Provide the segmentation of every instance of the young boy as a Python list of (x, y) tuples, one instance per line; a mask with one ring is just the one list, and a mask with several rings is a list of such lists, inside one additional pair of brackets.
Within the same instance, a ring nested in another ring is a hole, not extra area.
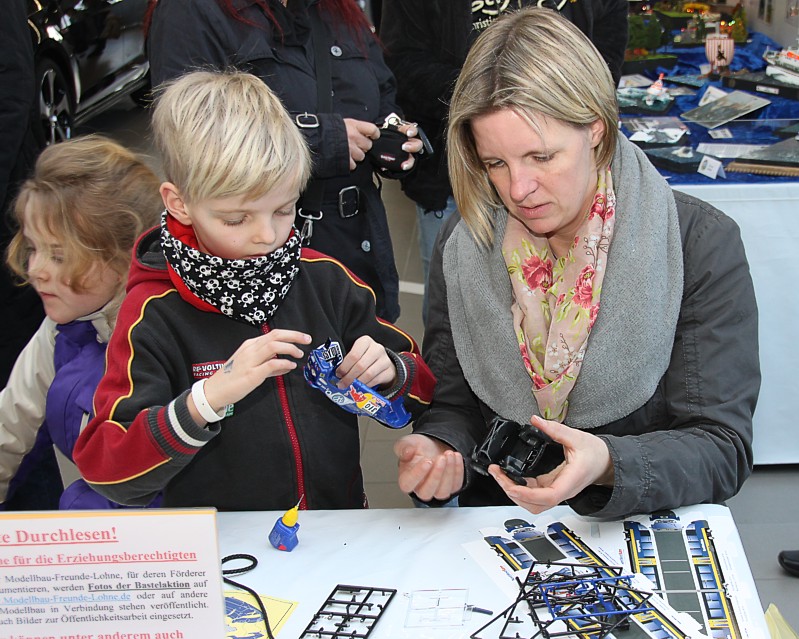
[(301, 368), (306, 352), (332, 338), (347, 352), (337, 371), (343, 388), (357, 378), (388, 396), (401, 396), (414, 417), (429, 403), (435, 381), (411, 337), (375, 316), (374, 293), (334, 259), (301, 247), (300, 236), (294, 225), (296, 201), (310, 174), (310, 154), (294, 122), (264, 83), (252, 75), (197, 72), (180, 77), (161, 94), (153, 115), (153, 129), (168, 180), (160, 189), (166, 208), (159, 227), (144, 234), (137, 243), (125, 298), (108, 350), (106, 373), (95, 394), (95, 416), (77, 441), (73, 456), (84, 478), (101, 494), (126, 505), (145, 504), (162, 491), (165, 506), (213, 506), (221, 510), (282, 510), (302, 500), (304, 509), (360, 508), (366, 505), (359, 459), (359, 434), (356, 417), (340, 408), (305, 382)]

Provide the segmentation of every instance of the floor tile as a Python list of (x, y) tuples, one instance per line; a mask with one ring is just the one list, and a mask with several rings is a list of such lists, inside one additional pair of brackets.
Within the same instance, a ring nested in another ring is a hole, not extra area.
[(361, 463), (366, 481), (385, 482), (390, 481), (397, 482), (397, 466), (398, 462), (393, 450), (394, 440), (367, 437), (366, 443)]
[[(735, 514), (736, 523), (790, 523), (799, 524), (799, 501), (796, 497), (796, 493), (799, 488), (799, 465), (785, 465), (783, 466), (758, 466), (737, 495), (729, 500), (728, 504)], [(799, 541), (799, 526), (797, 532), (797, 541)]]
[(422, 310), (423, 296), (414, 294), (400, 292), (400, 300), (401, 314), (396, 323), (397, 327), (409, 334), (417, 343), (421, 347), (424, 332), (424, 328), (422, 316)]
[(418, 241), (418, 228), (415, 207), (412, 201), (402, 192), (398, 181), (392, 180), (384, 180), (382, 194), (387, 214), (394, 249), (397, 268), (401, 281), (421, 284), (423, 280), (422, 268), (419, 256)]
[(783, 571), (777, 561), (778, 551), (786, 549), (799, 549), (799, 501), (796, 497), (796, 492), (799, 487), (799, 466), (758, 466), (737, 495), (728, 501), (755, 581), (763, 611), (773, 602), (788, 623), (799, 632), (799, 580)]
[(393, 429), (373, 421), (367, 434), (367, 445), (377, 442), (389, 442), (390, 446), (398, 439), (412, 432), (410, 425), (399, 429)]
[(798, 577), (773, 580), (759, 580), (757, 584), (758, 592), (764, 612), (770, 604), (774, 604), (790, 627), (799, 633), (799, 584)]
[(366, 491), (369, 504), (371, 508), (412, 508), (413, 504), (408, 496), (400, 491), (396, 482), (375, 482), (366, 484)]

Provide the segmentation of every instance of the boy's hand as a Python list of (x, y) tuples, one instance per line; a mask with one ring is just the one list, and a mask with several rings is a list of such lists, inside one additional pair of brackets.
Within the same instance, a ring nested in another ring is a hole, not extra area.
[[(268, 378), (282, 375), (297, 367), (297, 362), (287, 358), (301, 359), (306, 354), (296, 344), (308, 345), (311, 341), (311, 336), (301, 332), (281, 329), (276, 329), (264, 335), (244, 341), (224, 365), (205, 382), (205, 393), (207, 401), (215, 411), (219, 411), (223, 406), (234, 403), (245, 397)], [(193, 400), (189, 396), (189, 409), (197, 422), (204, 423), (203, 419), (197, 420), (199, 413), (195, 414)]]
[(337, 369), (336, 374), (340, 379), (338, 388), (343, 389), (348, 387), (356, 378), (366, 385), (374, 388), (382, 386), (391, 386), (396, 382), (397, 372), (394, 364), (387, 354), (385, 348), (369, 336), (363, 336), (357, 339)]

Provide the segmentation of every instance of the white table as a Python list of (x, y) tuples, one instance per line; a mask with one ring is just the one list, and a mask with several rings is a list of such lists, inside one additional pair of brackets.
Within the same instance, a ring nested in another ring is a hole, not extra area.
[(759, 312), (759, 337), (762, 384), (754, 421), (754, 460), (756, 464), (799, 463), (799, 433), (797, 429), (795, 398), (799, 395), (799, 321), (799, 190), (799, 182), (760, 184), (724, 184), (722, 179), (716, 185), (673, 185), (674, 189), (693, 195), (713, 205), (734, 219), (740, 227), (754, 283)]
[[(468, 603), (500, 613), (512, 602), (499, 585), (462, 545), (468, 542), (484, 543), (479, 529), (502, 525), (506, 519), (517, 518), (539, 523), (555, 520), (564, 522), (590, 544), (623, 543), (622, 524), (578, 518), (568, 507), (559, 507), (537, 518), (518, 507), (414, 509), (347, 511), (308, 511), (300, 513), (299, 546), (290, 553), (277, 551), (270, 546), (267, 537), (279, 512), (219, 513), (218, 523), (221, 554), (250, 553), (259, 559), (256, 570), (240, 577), (241, 581), (263, 594), (300, 603), (277, 637), (294, 639), (300, 636), (314, 615), (337, 584), (397, 589), (397, 594), (372, 632), (370, 639), (412, 638), (417, 639), (465, 639), (492, 617), (475, 614), (463, 626), (443, 628), (405, 628), (409, 592), (432, 589), (469, 589)], [(677, 510), (684, 521), (692, 521), (698, 516), (709, 521), (717, 545), (723, 552), (722, 564), (729, 586), (743, 601), (742, 619), (749, 632), (745, 637), (756, 638), (768, 636), (755, 586), (729, 510), (719, 505)]]

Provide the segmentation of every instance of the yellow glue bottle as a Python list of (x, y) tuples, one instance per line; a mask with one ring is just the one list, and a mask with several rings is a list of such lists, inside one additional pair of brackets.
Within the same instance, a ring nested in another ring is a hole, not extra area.
[(291, 551), (297, 546), (298, 542), (297, 533), (299, 529), (298, 518), (298, 509), (303, 497), (301, 497), (299, 502), (292, 508), (286, 511), (283, 516), (277, 519), (269, 536), (269, 541), (276, 549), (284, 551)]

